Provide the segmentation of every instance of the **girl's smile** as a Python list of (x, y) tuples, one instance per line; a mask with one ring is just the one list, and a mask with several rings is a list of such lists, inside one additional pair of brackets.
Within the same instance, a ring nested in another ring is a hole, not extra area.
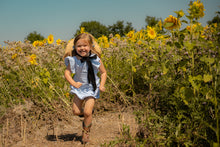
[(86, 57), (84, 56), (89, 56), (90, 49), (90, 45), (89, 42), (83, 39), (79, 39), (76, 44), (75, 46), (76, 48), (77, 53), (81, 56)]

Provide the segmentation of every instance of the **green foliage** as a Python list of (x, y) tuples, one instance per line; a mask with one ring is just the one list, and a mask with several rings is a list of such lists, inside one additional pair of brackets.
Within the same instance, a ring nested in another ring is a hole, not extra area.
[(213, 24), (214, 23), (218, 23), (219, 25), (220, 21), (220, 17), (218, 15), (216, 16), (211, 20), (207, 22), (209, 25)]
[[(127, 22), (125, 26), (124, 23), (124, 21), (118, 21), (114, 24), (113, 25), (109, 25), (108, 27), (104, 25), (97, 21), (87, 21), (89, 22), (85, 21), (87, 22), (82, 22), (79, 27), (80, 28), (84, 27), (86, 31), (90, 33), (96, 38), (98, 38), (102, 36), (102, 35), (107, 36), (110, 34), (117, 35), (115, 34), (120, 34), (118, 35), (123, 36), (129, 32), (130, 31), (135, 29), (132, 27), (132, 23), (131, 22)], [(75, 34), (75, 36), (80, 33), (80, 29), (78, 29)]]
[(124, 36), (126, 34), (130, 31), (134, 30), (133, 26), (132, 28), (132, 23), (129, 22), (128, 21), (126, 26), (124, 25), (124, 21), (117, 21), (115, 24), (108, 26), (109, 34), (113, 34), (114, 35), (119, 34), (120, 36)]
[[(141, 125), (136, 140), (136, 144), (143, 146), (210, 146), (219, 144), (219, 120), (220, 116), (219, 109), (220, 82), (219, 77), (220, 73), (219, 71), (220, 67), (219, 62), (220, 57), (217, 27), (211, 25), (202, 35), (200, 25), (191, 32), (186, 30), (172, 32), (172, 36), (159, 40), (152, 40), (146, 39), (146, 44), (138, 44), (139, 38), (141, 31), (133, 35), (133, 38), (121, 38), (121, 40), (114, 39), (114, 43), (119, 45), (119, 49), (114, 48), (110, 51), (105, 53), (104, 57), (105, 65), (108, 70), (109, 79), (112, 80), (119, 90), (116, 91), (114, 87), (110, 86), (109, 93), (114, 97), (112, 101), (116, 103), (138, 105), (139, 110), (136, 110), (137, 122)], [(118, 139), (114, 142), (118, 145), (126, 141)], [(207, 36), (212, 36), (211, 38)]]
[(150, 16), (146, 16), (145, 21), (147, 23), (146, 28), (148, 26), (152, 27), (156, 26), (156, 25), (161, 19), (154, 17)]
[[(102, 36), (103, 35), (107, 35), (108, 33), (108, 28), (104, 25), (97, 21), (90, 21), (86, 22), (82, 22), (79, 27), (79, 28), (84, 27), (86, 31), (90, 33), (96, 38), (98, 38)], [(77, 30), (75, 36), (79, 34), (80, 32), (80, 30), (81, 29)]]
[(32, 43), (35, 41), (40, 40), (44, 40), (44, 38), (41, 34), (36, 32), (36, 31), (29, 33), (25, 39), (30, 41)]
[[(148, 146), (219, 146), (220, 141), (220, 109), (219, 105), (220, 101), (220, 54), (219, 27), (213, 24), (207, 27), (202, 27), (196, 20), (192, 21), (192, 16), (188, 15), (190, 29), (176, 30), (170, 31), (169, 35), (157, 34), (156, 39), (149, 39), (147, 30), (142, 30), (138, 32), (131, 31), (124, 36), (114, 36), (104, 42), (109, 46), (103, 49), (102, 60), (107, 70), (108, 78), (106, 85), (106, 92), (102, 94), (102, 100), (110, 104), (117, 104), (124, 107), (133, 106), (135, 109), (136, 120), (139, 125), (139, 129), (136, 136), (131, 136), (130, 131), (130, 127), (126, 125), (122, 125), (121, 136), (108, 144), (104, 144), (104, 146), (121, 146), (125, 145)], [(4, 48), (0, 47), (0, 105), (7, 106), (14, 104), (22, 103), (27, 100), (31, 100), (37, 103), (41, 103), (51, 109), (55, 109), (53, 102), (57, 100), (62, 100), (68, 106), (70, 103), (70, 99), (67, 94), (69, 85), (63, 77), (64, 66), (62, 58), (64, 50), (64, 46), (60, 45), (48, 45), (37, 48), (28, 43), (13, 42)], [(126, 28), (123, 26), (123, 22), (119, 22), (114, 26), (116, 32)], [(93, 33), (86, 27), (87, 21), (83, 26), (87, 32)], [(32, 64), (31, 60), (36, 60), (36, 64)], [(100, 23), (97, 22), (91, 22), (91, 25)], [(99, 32), (96, 37), (100, 35), (106, 35)]]
[[(36, 48), (31, 45), (32, 44), (27, 43), (15, 42), (11, 42), (7, 47), (0, 50), (1, 54), (0, 64), (1, 68), (0, 93), (1, 100), (0, 101), (0, 105), (7, 107), (16, 104), (22, 103), (27, 100), (32, 101), (36, 103), (40, 103), (45, 106), (51, 109), (55, 109), (52, 101), (56, 100), (60, 100), (67, 104), (68, 100), (65, 94), (68, 92), (67, 84), (65, 84), (65, 79), (60, 77), (63, 77), (64, 66), (59, 66), (63, 64), (62, 56), (63, 54), (64, 46), (61, 45), (57, 46), (51, 46)], [(33, 64), (29, 61), (36, 60), (37, 64)], [(32, 59), (31, 60), (32, 55), (36, 55), (36, 59)]]

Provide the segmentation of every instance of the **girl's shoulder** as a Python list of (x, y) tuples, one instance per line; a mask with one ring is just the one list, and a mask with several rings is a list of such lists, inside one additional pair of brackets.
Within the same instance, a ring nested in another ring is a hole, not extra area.
[(75, 56), (68, 56), (64, 58), (66, 59), (64, 60), (75, 60), (73, 61), (81, 60), (79, 59)]
[(91, 60), (92, 63), (94, 67), (99, 68), (100, 64), (100, 60), (102, 60), (97, 56), (96, 58)]
[(76, 63), (77, 58), (74, 56), (68, 56), (66, 57), (65, 57), (64, 61), (66, 65), (66, 67), (69, 63), (73, 65), (74, 64)]

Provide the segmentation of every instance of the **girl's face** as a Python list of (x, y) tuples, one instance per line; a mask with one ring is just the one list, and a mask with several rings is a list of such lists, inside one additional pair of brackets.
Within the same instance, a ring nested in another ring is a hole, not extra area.
[(76, 45), (75, 45), (77, 53), (81, 56), (86, 57), (84, 56), (89, 56), (90, 48), (91, 47), (88, 41), (84, 39), (79, 39), (76, 43)]

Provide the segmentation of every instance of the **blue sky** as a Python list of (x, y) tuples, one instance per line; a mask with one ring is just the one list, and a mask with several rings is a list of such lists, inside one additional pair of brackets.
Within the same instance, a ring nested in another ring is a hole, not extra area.
[[(81, 22), (86, 21), (90, 21), (94, 20), (99, 22), (107, 26), (116, 23), (116, 21), (121, 20), (125, 22), (131, 22), (133, 27), (138, 31), (146, 25), (145, 20), (146, 16), (152, 16), (164, 19), (170, 15), (176, 16), (173, 11), (177, 11), (182, 9), (186, 14), (190, 0), (0, 0), (0, 44), (4, 46), (3, 41), (9, 40), (10, 41), (23, 41), (26, 36), (31, 32), (36, 31), (42, 35), (46, 38), (49, 34), (53, 34), (55, 39), (68, 40), (72, 38), (77, 29), (79, 29)], [(200, 21), (203, 25), (206, 25), (206, 22), (216, 16), (215, 12), (220, 10), (220, 0), (201, 0), (203, 3), (206, 10), (205, 15)]]

